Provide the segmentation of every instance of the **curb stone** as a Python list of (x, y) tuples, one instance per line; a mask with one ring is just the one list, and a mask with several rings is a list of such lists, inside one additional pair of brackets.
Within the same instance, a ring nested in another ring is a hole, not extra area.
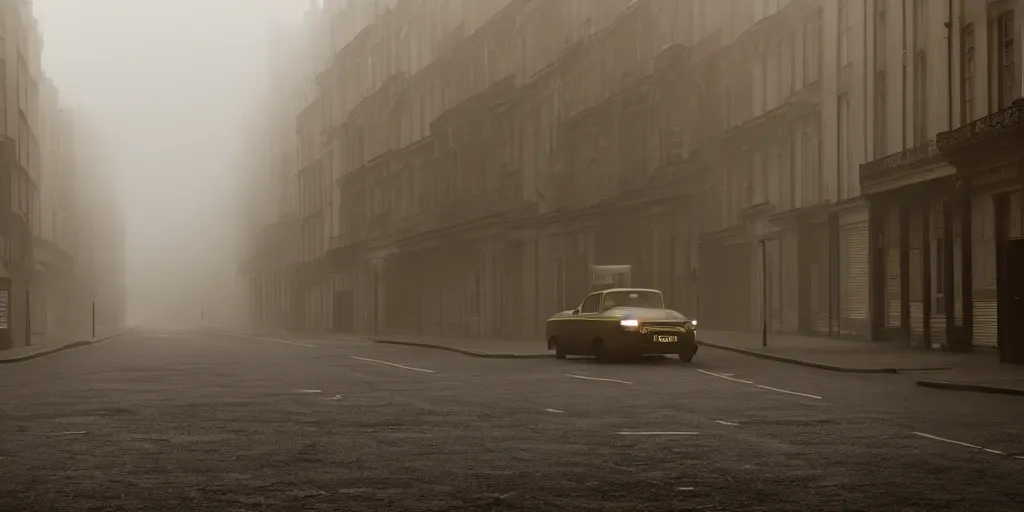
[(109, 335), (100, 337), (94, 339), (70, 341), (60, 345), (28, 354), (9, 358), (3, 358), (0, 355), (0, 364), (15, 363), (22, 362), (42, 357), (66, 350), (96, 344), (120, 335), (132, 330), (134, 328), (127, 328)]
[(454, 347), (429, 343), (383, 339), (377, 338), (370, 338), (374, 343), (408, 346), (441, 350), (453, 352), (474, 357), (501, 359), (530, 359), (553, 358), (555, 354), (523, 354), (501, 353), (492, 353), (476, 351)]
[(938, 381), (920, 380), (916, 382), (918, 386), (942, 390), (959, 391), (994, 394), (1017, 396), (1024, 396), (1024, 389), (965, 383)]
[(833, 365), (771, 354), (698, 340), (698, 344), (713, 348), (730, 351), (754, 357), (792, 364), (835, 372), (870, 374), (898, 374), (904, 372), (934, 371), (951, 370), (953, 367), (909, 368), (887, 368), (883, 367), (869, 368), (862, 368)]

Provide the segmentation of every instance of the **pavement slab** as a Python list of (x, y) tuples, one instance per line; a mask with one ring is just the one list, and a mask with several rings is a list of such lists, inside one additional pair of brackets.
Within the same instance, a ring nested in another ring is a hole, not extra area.
[(0, 510), (632, 510), (752, 510), (775, 511), (840, 510), (1018, 510), (1024, 491), (1021, 481), (1024, 413), (1014, 396), (952, 394), (910, 385), (893, 376), (824, 372), (712, 350), (689, 366), (664, 357), (619, 364), (597, 364), (588, 359), (496, 359), (464, 357), (450, 352), (351, 339), (281, 338), (308, 346), (211, 333), (164, 333), (137, 331), (100, 344), (8, 366), (0, 374), (0, 455), (6, 477), (0, 480)]

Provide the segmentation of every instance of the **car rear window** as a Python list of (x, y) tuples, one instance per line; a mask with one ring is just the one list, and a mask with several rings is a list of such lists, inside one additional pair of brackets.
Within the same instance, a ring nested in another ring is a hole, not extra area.
[(613, 307), (635, 307), (659, 309), (664, 309), (663, 297), (659, 292), (643, 291), (617, 291), (606, 293), (604, 299), (604, 306), (606, 310)]

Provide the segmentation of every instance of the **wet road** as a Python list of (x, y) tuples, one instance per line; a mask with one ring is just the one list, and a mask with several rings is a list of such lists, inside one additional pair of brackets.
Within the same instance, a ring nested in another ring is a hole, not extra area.
[(597, 364), (589, 360), (508, 360), (472, 358), (453, 353), (325, 337), (256, 338), (212, 333), (135, 331), (98, 344), (0, 368), (0, 510), (699, 510), (802, 511), (855, 510), (1018, 510), (1024, 499), (1024, 401), (1017, 397), (957, 393), (919, 388), (906, 376), (837, 374), (704, 349), (690, 366), (669, 358), (628, 364)]

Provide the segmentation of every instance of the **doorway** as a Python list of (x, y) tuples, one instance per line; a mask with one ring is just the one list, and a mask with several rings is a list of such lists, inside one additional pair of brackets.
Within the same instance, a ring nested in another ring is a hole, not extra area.
[(334, 292), (334, 296), (333, 301), (334, 309), (333, 320), (335, 332), (353, 332), (353, 293), (349, 290), (339, 290)]
[(1019, 264), (1024, 261), (1024, 239), (1013, 239), (1006, 242), (1004, 265), (1006, 273), (1005, 280), (1006, 290), (1000, 294), (1000, 307), (999, 316), (1005, 319), (1003, 335), (999, 341), (1000, 356), (1003, 362), (1024, 364), (1024, 265)]

